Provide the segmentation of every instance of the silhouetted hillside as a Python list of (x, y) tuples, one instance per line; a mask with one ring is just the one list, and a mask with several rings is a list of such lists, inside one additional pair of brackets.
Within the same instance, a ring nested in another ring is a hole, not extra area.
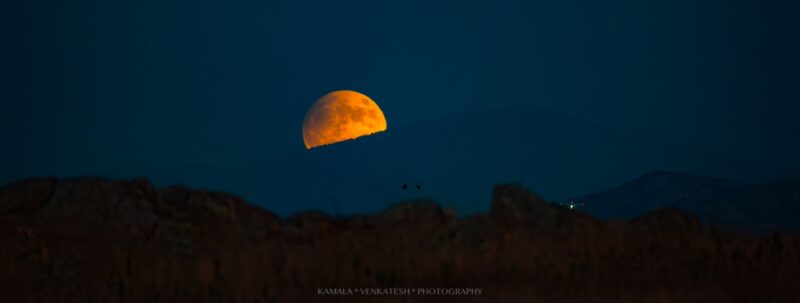
[(618, 218), (629, 219), (660, 208), (674, 208), (683, 210), (699, 216), (705, 222), (718, 226), (745, 230), (800, 229), (800, 220), (796, 220), (800, 213), (800, 179), (782, 179), (764, 183), (752, 184), (740, 183), (717, 178), (661, 171), (653, 171), (611, 190), (573, 199), (578, 203), (584, 203), (582, 210), (602, 218)]
[[(778, 233), (763, 237), (743, 236), (710, 230), (692, 215), (676, 210), (660, 210), (627, 222), (602, 222), (590, 216), (552, 205), (518, 185), (495, 186), (489, 213), (458, 219), (453, 211), (426, 200), (399, 203), (377, 214), (335, 218), (318, 211), (301, 212), (282, 219), (230, 195), (175, 186), (156, 189), (145, 180), (117, 181), (89, 178), (62, 180), (41, 178), (0, 187), (0, 295), (7, 302), (655, 302), (796, 302), (800, 291), (795, 285), (800, 277), (800, 237)], [(481, 288), (480, 296), (334, 296), (318, 294), (318, 288), (347, 288), (352, 287)]]

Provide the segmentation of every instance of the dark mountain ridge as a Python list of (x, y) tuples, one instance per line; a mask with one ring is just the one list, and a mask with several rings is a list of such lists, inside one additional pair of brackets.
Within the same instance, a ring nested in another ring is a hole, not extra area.
[(676, 208), (695, 214), (705, 222), (716, 226), (744, 230), (766, 231), (780, 229), (800, 230), (800, 222), (796, 219), (800, 212), (800, 178), (786, 178), (760, 183), (742, 183), (719, 178), (656, 170), (609, 190), (572, 199), (576, 203), (584, 203), (582, 210), (600, 218), (611, 219), (629, 219), (657, 209), (666, 208)]
[[(488, 212), (461, 218), (430, 200), (399, 203), (379, 213), (334, 218), (321, 211), (302, 212), (282, 218), (231, 195), (174, 186), (155, 188), (145, 180), (121, 181), (92, 178), (67, 179), (41, 178), (0, 186), (0, 295), (9, 302), (163, 302), (389, 302), (517, 302), (521, 301), (576, 302), (791, 302), (800, 296), (794, 284), (800, 277), (800, 236), (780, 232), (765, 236), (743, 236), (710, 228), (693, 215), (677, 210), (659, 210), (631, 220), (608, 222), (548, 203), (540, 196), (514, 184), (495, 186)], [(319, 288), (354, 288), (481, 288), (481, 296), (319, 296)]]

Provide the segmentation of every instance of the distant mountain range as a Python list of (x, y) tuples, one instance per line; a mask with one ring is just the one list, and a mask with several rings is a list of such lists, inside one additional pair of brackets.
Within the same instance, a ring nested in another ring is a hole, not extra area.
[(632, 180), (610, 190), (571, 199), (581, 210), (603, 219), (630, 219), (658, 209), (667, 208), (676, 208), (692, 213), (707, 223), (717, 226), (743, 230), (766, 230), (785, 229), (800, 230), (800, 178), (789, 178), (754, 184), (736, 182), (719, 178), (702, 176), (685, 173), (660, 171), (654, 171)]

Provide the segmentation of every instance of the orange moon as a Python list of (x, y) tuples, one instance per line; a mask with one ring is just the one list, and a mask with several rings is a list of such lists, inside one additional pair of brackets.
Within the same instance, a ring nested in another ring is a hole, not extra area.
[(308, 149), (354, 139), (384, 131), (388, 128), (383, 112), (374, 101), (364, 94), (348, 90), (341, 90), (329, 93), (319, 99), (311, 108), (306, 115), (303, 124), (303, 138), (306, 149)]

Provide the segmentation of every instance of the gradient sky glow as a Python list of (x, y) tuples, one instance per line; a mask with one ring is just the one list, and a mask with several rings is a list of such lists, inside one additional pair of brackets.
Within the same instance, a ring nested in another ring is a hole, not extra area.
[(394, 127), (481, 111), (519, 106), (545, 109), (583, 121), (695, 143), (757, 159), (771, 160), (760, 169), (737, 172), (738, 178), (759, 179), (800, 174), (800, 139), (800, 82), (799, 1), (496, 1), (141, 1), (15, 1), (0, 3), (0, 101), (0, 138), (0, 182), (38, 175), (146, 175), (157, 179), (163, 167), (214, 163), (218, 165), (274, 157), (304, 149), (300, 132), (305, 111), (323, 94), (344, 88), (365, 93), (379, 104)]

